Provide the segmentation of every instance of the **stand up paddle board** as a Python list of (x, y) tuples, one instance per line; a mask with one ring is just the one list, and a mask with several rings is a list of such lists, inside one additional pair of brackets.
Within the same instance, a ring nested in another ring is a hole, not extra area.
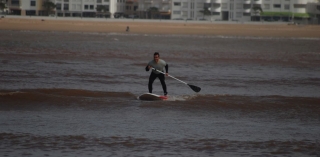
[(163, 100), (167, 100), (167, 97), (165, 96), (158, 95), (150, 93), (146, 93), (141, 95), (137, 98), (140, 100), (152, 101)]

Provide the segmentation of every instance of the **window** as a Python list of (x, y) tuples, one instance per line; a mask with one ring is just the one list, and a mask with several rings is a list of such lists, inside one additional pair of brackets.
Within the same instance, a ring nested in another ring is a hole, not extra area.
[(36, 15), (36, 11), (34, 10), (26, 10), (26, 15), (32, 16), (30, 15)]
[(94, 5), (90, 5), (90, 10), (94, 10)]
[(243, 4), (243, 9), (251, 9), (251, 4)]
[(290, 10), (290, 5), (284, 5), (284, 9), (286, 10)]
[[(203, 8), (210, 8), (211, 7), (211, 3), (204, 3)], [(201, 3), (200, 2), (200, 4), (201, 4)]]
[(281, 4), (274, 4), (273, 7), (276, 8), (281, 8)]
[(56, 6), (56, 10), (61, 10), (61, 3), (57, 3)]
[(90, 9), (89, 8), (89, 5), (85, 5), (84, 8), (86, 10)]
[(102, 3), (102, 0), (97, 0), (97, 3)]
[(242, 16), (242, 12), (236, 12), (236, 18), (241, 18)]
[(18, 0), (12, 0), (11, 3), (11, 5), (20, 5), (20, 1)]
[(221, 5), (222, 9), (227, 9), (228, 7), (227, 3), (222, 3)]
[(302, 9), (306, 8), (306, 5), (304, 4), (294, 4), (294, 8), (299, 9), (299, 8)]
[(64, 4), (64, 10), (69, 10), (69, 4)]
[(185, 2), (183, 3), (182, 4), (183, 9), (184, 8), (188, 8), (188, 4), (189, 3)]
[(174, 2), (174, 6), (181, 6), (181, 3), (179, 2)]
[(175, 15), (180, 14), (181, 14), (181, 11), (173, 11), (173, 14), (177, 14)]
[(104, 0), (104, 2), (109, 2), (109, 0)]
[(241, 3), (237, 3), (236, 5), (236, 9), (243, 9), (243, 4)]
[(31, 1), (30, 4), (30, 6), (36, 6), (36, 1)]
[(212, 15), (220, 15), (220, 12), (212, 12)]

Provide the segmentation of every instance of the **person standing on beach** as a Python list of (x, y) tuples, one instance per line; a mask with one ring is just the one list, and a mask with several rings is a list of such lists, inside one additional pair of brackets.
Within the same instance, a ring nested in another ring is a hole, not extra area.
[[(149, 93), (152, 93), (152, 87), (153, 83), (156, 78), (159, 78), (160, 81), (164, 92), (165, 97), (167, 94), (167, 89), (165, 81), (165, 77), (166, 76), (164, 75), (168, 76), (168, 65), (164, 60), (160, 59), (160, 54), (157, 52), (155, 52), (154, 55), (154, 59), (149, 62), (145, 69), (148, 71), (152, 68), (153, 68), (156, 69), (156, 70), (154, 70), (152, 69), (152, 71), (150, 75), (148, 85)], [(167, 73), (165, 75), (159, 72), (157, 70), (158, 70), (163, 72), (163, 68), (165, 68), (166, 72)]]

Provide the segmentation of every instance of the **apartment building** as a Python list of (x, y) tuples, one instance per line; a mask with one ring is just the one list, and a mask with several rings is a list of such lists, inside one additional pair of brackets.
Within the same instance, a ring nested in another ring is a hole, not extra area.
[[(102, 15), (113, 18), (115, 14), (125, 12), (126, 8), (126, 0), (49, 0), (57, 6), (53, 11), (53, 16), (72, 17), (97, 17), (97, 7), (102, 6), (106, 7), (105, 13)], [(46, 15), (46, 11), (44, 11), (43, 4), (44, 0), (8, 0), (7, 5), (8, 3), (9, 9), (9, 14), (16, 15), (37, 15), (41, 16), (42, 15)]]
[[(298, 18), (310, 18), (310, 14), (319, 14), (319, 9), (320, 5), (318, 0), (172, 0), (172, 14), (171, 19), (179, 19), (202, 20), (212, 20), (235, 21), (270, 20), (282, 20), (287, 21), (293, 17)], [(211, 12), (209, 15), (204, 15), (203, 11), (206, 9)], [(253, 10), (256, 7), (262, 8), (263, 12)]]
[[(316, 19), (320, 24), (320, 4), (319, 0), (49, 0), (57, 5), (51, 14), (55, 16), (70, 17), (107, 17), (114, 18), (124, 17), (148, 19), (168, 19), (191, 20), (226, 21), (290, 21), (293, 19), (303, 19), (312, 20)], [(44, 0), (5, 0), (8, 7), (9, 14), (18, 15), (35, 16), (48, 15), (42, 6)], [(106, 9), (102, 11), (97, 11), (97, 8), (102, 6)], [(253, 8), (260, 8), (264, 11), (262, 12)]]
[(33, 15), (39, 15), (43, 14), (42, 3), (44, 1), (40, 0), (8, 0), (7, 2), (8, 12), (9, 14), (16, 15), (30, 16)]
[[(126, 11), (125, 10), (125, 4), (126, 6), (125, 0), (50, 0), (56, 4), (56, 16), (71, 17), (108, 17), (113, 18), (117, 13)], [(106, 10), (97, 11), (97, 7), (101, 6), (100, 7), (102, 6), (106, 8)]]
[(123, 14), (123, 16), (125, 16), (129, 18), (139, 18), (138, 11), (138, 0), (126, 0), (125, 11)]
[(207, 0), (172, 0), (172, 12), (171, 19), (181, 19), (187, 20), (185, 19), (192, 20), (197, 20), (203, 18), (203, 14), (199, 11), (203, 10), (207, 2)]
[[(172, 0), (138, 0), (138, 11), (137, 9), (140, 18), (149, 19), (155, 19), (153, 18), (160, 19), (170, 19), (171, 17)], [(155, 13), (151, 13), (153, 12), (149, 9), (153, 9), (151, 8), (157, 8), (157, 11), (154, 10)]]

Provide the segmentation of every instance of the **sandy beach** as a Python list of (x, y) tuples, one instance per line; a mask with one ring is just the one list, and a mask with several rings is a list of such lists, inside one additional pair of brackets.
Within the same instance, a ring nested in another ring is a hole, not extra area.
[(112, 19), (90, 19), (60, 18), (60, 19), (45, 17), (34, 17), (30, 18), (26, 17), (6, 17), (0, 19), (0, 30), (20, 30), (43, 31), (56, 31), (89, 32), (112, 33), (128, 33), (125, 31), (128, 25), (131, 28), (129, 33), (144, 34), (174, 34), (197, 35), (204, 35), (215, 36), (219, 35), (226, 36), (232, 36), (277, 37), (313, 38), (320, 38), (320, 26), (312, 25), (289, 25), (286, 23), (257, 23), (215, 22), (211, 22), (207, 21), (203, 22), (189, 21), (185, 21), (149, 20), (134, 20), (126, 19), (122, 20)]

